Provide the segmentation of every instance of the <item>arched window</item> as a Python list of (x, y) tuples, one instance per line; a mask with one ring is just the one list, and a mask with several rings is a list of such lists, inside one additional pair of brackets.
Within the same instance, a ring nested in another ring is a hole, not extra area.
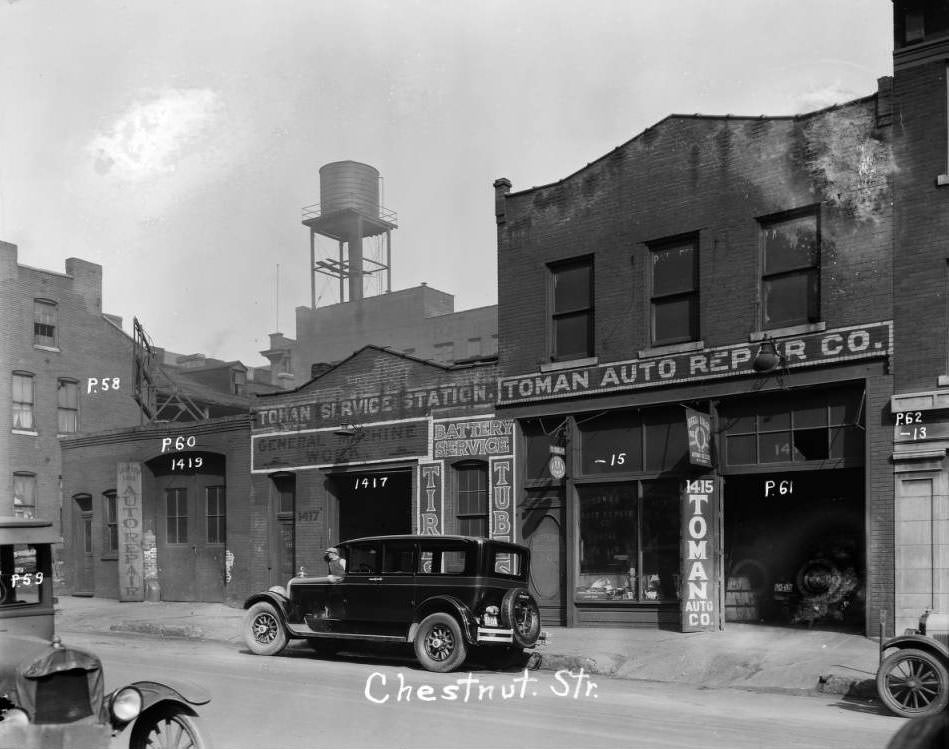
[(482, 462), (471, 461), (455, 464), (458, 505), (458, 532), (462, 535), (481, 537), (487, 537), (489, 531), (488, 516), (488, 476), (487, 465)]

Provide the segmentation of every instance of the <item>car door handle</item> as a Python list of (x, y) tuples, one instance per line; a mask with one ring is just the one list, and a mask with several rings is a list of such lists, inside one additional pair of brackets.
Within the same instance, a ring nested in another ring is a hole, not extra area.
[(367, 581), (372, 582), (379, 583), (383, 581), (383, 577), (369, 577)]

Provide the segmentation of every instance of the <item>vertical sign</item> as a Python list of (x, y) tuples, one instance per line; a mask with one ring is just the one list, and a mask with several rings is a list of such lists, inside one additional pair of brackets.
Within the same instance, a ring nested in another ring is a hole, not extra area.
[(689, 449), (690, 465), (708, 468), (712, 466), (711, 451), (711, 434), (710, 415), (685, 407)]
[(682, 609), (681, 620), (683, 632), (710, 631), (719, 629), (718, 594), (718, 579), (715, 567), (715, 551), (717, 547), (715, 485), (713, 479), (684, 480), (682, 492), (681, 511), (682, 522), (680, 596)]
[(428, 464), (419, 464), (420, 479), (418, 483), (419, 491), (418, 534), (425, 535), (444, 535), (443, 521), (444, 517), (443, 467), (442, 461)]
[(140, 463), (117, 463), (116, 489), (118, 510), (119, 546), (118, 583), (119, 601), (144, 601), (144, 566), (142, 516), (142, 480)]
[[(489, 535), (492, 539), (510, 542), (515, 540), (514, 529), (513, 457), (491, 458), (489, 462), (490, 474), (490, 494)], [(511, 569), (511, 560), (507, 554), (498, 554), (496, 561), (496, 572), (511, 574), (516, 571)]]

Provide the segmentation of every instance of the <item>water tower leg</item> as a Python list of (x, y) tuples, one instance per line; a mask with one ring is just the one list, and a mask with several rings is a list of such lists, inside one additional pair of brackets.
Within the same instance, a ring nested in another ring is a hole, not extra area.
[(387, 294), (391, 292), (391, 230), (386, 230), (386, 276), (387, 278), (386, 289)]
[(311, 309), (315, 309), (316, 303), (316, 292), (315, 287), (316, 283), (315, 274), (315, 247), (314, 232), (311, 228), (310, 233), (310, 267), (311, 291)]

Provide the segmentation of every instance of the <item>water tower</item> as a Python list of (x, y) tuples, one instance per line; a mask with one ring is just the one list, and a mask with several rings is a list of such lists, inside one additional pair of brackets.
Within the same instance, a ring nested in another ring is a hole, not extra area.
[[(339, 302), (346, 301), (345, 290), (347, 278), (349, 290), (348, 301), (363, 299), (363, 283), (366, 275), (386, 272), (386, 292), (391, 291), (391, 231), (397, 227), (397, 215), (381, 206), (379, 195), (380, 176), (378, 170), (369, 165), (353, 161), (339, 161), (327, 164), (320, 168), (320, 203), (304, 207), (302, 223), (310, 229), (310, 246), (311, 308), (316, 308), (316, 272), (339, 279)], [(316, 259), (316, 234), (338, 241), (338, 258)], [(385, 236), (383, 257), (376, 259), (365, 257), (363, 250), (363, 239)]]

